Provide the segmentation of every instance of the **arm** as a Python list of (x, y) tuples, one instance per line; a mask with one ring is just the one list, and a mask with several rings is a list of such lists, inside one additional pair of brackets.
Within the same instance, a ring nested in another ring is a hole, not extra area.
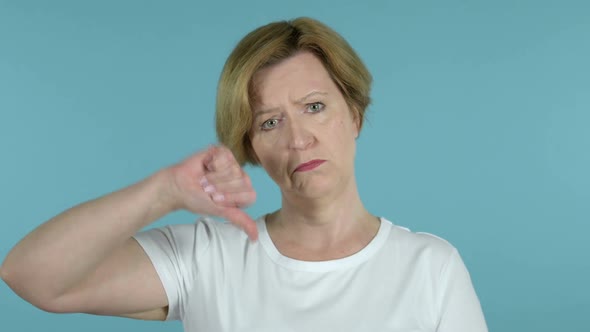
[[(240, 209), (221, 206), (212, 201), (211, 196), (202, 189), (197, 179), (207, 175), (207, 162), (223, 151), (218, 148), (213, 148), (195, 155), (179, 164), (161, 171), (131, 186), (69, 209), (43, 224), (25, 237), (11, 250), (0, 268), (0, 276), (19, 296), (43, 310), (54, 312), (81, 312), (149, 319), (162, 319), (166, 314), (167, 298), (162, 285), (149, 258), (132, 236), (145, 226), (174, 210), (185, 209), (197, 213), (223, 216), (242, 226), (254, 237), (253, 221)], [(253, 197), (242, 192), (239, 197)], [(240, 190), (248, 192), (248, 187)]]
[(487, 332), (488, 330), (479, 300), (474, 289), (469, 273), (456, 249), (452, 253), (442, 273), (441, 280), (441, 290), (439, 306), (440, 318), (436, 332)]
[[(89, 201), (67, 210), (45, 223), (29, 234), (10, 251), (1, 267), (2, 277), (19, 296), (43, 310), (54, 312), (100, 312), (102, 308), (107, 308), (107, 302), (120, 312), (134, 312), (166, 307), (166, 298), (147, 257), (139, 246), (131, 237), (140, 229), (173, 210), (171, 202), (164, 197), (165, 171), (131, 186), (94, 200)], [(108, 301), (114, 296), (119, 296), (123, 299), (133, 294), (133, 301)], [(154, 290), (149, 292), (140, 292), (127, 286), (134, 286)], [(84, 298), (93, 299), (85, 302)]]

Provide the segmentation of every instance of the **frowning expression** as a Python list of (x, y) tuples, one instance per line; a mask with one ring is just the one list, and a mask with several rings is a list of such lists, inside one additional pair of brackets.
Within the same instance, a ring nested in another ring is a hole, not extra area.
[(354, 118), (342, 94), (319, 59), (310, 52), (299, 52), (286, 60), (261, 70), (253, 77), (253, 84), (255, 95), (253, 108), (254, 118), (250, 134), (253, 149), (261, 165), (279, 186), (284, 194), (295, 194), (311, 197), (325, 195), (334, 190), (343, 190), (354, 174), (355, 139), (358, 135), (358, 123)]

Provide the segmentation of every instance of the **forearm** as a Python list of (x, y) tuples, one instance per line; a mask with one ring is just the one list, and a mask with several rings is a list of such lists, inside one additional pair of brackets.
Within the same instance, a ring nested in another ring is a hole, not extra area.
[(161, 171), (138, 183), (96, 199), (84, 203), (67, 210), (46, 222), (29, 234), (10, 251), (2, 266), (2, 278), (20, 295), (29, 300), (49, 300), (59, 296), (88, 276), (112, 251), (120, 246), (140, 229), (175, 209), (167, 195), (167, 172)]

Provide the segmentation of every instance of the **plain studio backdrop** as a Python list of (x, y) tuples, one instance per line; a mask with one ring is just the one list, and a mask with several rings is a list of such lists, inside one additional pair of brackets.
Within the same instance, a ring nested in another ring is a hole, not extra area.
[[(215, 142), (214, 111), (217, 80), (225, 59), (241, 37), (254, 28), (272, 21), (306, 15), (321, 20), (343, 35), (359, 53), (375, 78), (367, 121), (358, 143), (356, 170), (361, 196), (370, 211), (416, 231), (431, 232), (448, 240), (459, 249), (469, 269), (491, 331), (582, 331), (590, 326), (590, 247), (586, 232), (590, 230), (590, 6), (586, 1), (273, 1), (23, 1), (0, 1), (0, 202), (1, 206), (0, 261), (24, 235), (62, 210), (135, 182)], [(182, 331), (182, 324), (141, 321), (79, 314), (50, 314), (31, 306), (0, 282), (0, 331)], [(280, 206), (280, 192), (261, 169), (248, 168), (260, 199), (248, 210), (254, 218)], [(197, 216), (180, 211), (153, 224), (193, 223)]]

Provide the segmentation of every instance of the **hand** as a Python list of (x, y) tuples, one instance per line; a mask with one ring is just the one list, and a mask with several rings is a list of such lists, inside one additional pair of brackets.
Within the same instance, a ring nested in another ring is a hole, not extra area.
[(229, 149), (221, 146), (213, 146), (206, 150), (197, 153), (178, 164), (170, 168), (170, 172), (172, 180), (172, 195), (178, 208), (185, 209), (198, 214), (213, 215), (222, 217), (245, 231), (252, 240), (256, 240), (258, 235), (255, 221), (241, 209), (253, 204), (256, 199), (256, 194), (252, 186), (250, 179), (237, 162)]

